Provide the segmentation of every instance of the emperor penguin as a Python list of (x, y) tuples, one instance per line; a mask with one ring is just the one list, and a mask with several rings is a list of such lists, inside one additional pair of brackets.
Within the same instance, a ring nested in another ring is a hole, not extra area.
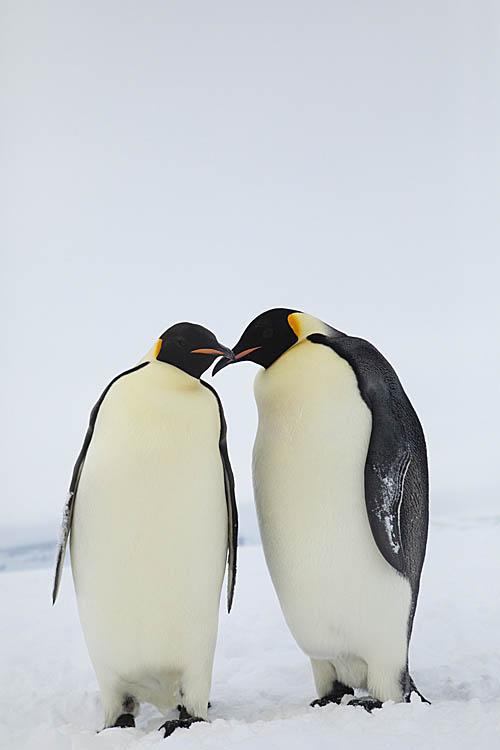
[(199, 377), (217, 358), (233, 356), (208, 329), (196, 324), (179, 323), (166, 330), (140, 363), (114, 378), (105, 389), (90, 414), (89, 427), (74, 468), (64, 513), (53, 590), (55, 603), (60, 583), (67, 541), (71, 530), (71, 562), (80, 620), (101, 693), (105, 727), (134, 727), (141, 700), (153, 703), (162, 713), (178, 705), (179, 719), (167, 721), (160, 727), (168, 737), (178, 726), (187, 727), (196, 721), (206, 720), (218, 623), (219, 602), (227, 557), (228, 563), (227, 611), (231, 610), (235, 581), (238, 525), (233, 476), (226, 443), (226, 424), (222, 404), (215, 390)]
[[(255, 500), (266, 561), (288, 626), (301, 649), (310, 657), (318, 698), (310, 705), (324, 705), (330, 702), (359, 705), (369, 710), (380, 707), (384, 701), (407, 701), (416, 689), (409, 672), (408, 651), (426, 546), (428, 523), (428, 473), (425, 441), (421, 424), (392, 366), (370, 342), (342, 333), (314, 317), (292, 309), (276, 308), (261, 314), (250, 323), (233, 349), (234, 357), (216, 363), (214, 374), (232, 362), (253, 361), (262, 367), (255, 380), (255, 393), (258, 409), (258, 429), (253, 452), (253, 475)], [(368, 697), (353, 698), (355, 687), (370, 692)]]

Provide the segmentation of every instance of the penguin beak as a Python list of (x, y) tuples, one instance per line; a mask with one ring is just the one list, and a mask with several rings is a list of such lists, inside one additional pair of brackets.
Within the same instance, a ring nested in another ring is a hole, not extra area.
[(238, 353), (233, 353), (233, 356), (229, 359), (222, 359), (218, 361), (214, 367), (212, 372), (212, 376), (216, 375), (219, 371), (230, 364), (232, 364), (242, 360), (251, 353), (263, 347), (257, 346), (242, 351)]
[(221, 356), (227, 360), (232, 360), (234, 357), (233, 351), (218, 342), (217, 343), (218, 348), (202, 348), (191, 350), (190, 354), (191, 353), (209, 354), (217, 356)]

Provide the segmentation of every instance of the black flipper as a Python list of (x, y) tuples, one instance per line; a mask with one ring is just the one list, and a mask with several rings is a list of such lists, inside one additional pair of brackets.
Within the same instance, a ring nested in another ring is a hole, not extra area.
[(55, 603), (59, 590), (68, 539), (71, 527), (74, 507), (74, 492), (70, 491), (65, 505), (63, 511), (63, 517), (60, 530), (57, 554), (55, 574), (52, 593), (52, 604)]
[(410, 614), (408, 633), (410, 635), (426, 546), (428, 526), (428, 474), (425, 438), (418, 418), (393, 368), (377, 349), (365, 340), (340, 334), (329, 336), (314, 334), (308, 337), (311, 342), (328, 346), (349, 363), (356, 376), (360, 393), (372, 414), (372, 429), (365, 467), (365, 496), (368, 516), (373, 536), (382, 555), (399, 572), (409, 580), (412, 590), (412, 610)]
[(95, 424), (99, 410), (106, 396), (110, 389), (117, 380), (142, 368), (149, 364), (149, 362), (144, 362), (116, 376), (107, 386), (90, 413), (88, 429), (80, 452), (77, 459), (74, 467), (70, 484), (68, 498), (64, 508), (58, 548), (54, 581), (52, 595), (52, 603), (55, 603), (59, 590), (68, 538), (71, 530), (74, 506), (79, 480), (89, 446), (93, 435)]
[(223, 467), (225, 491), (228, 519), (228, 576), (227, 607), (229, 613), (232, 605), (236, 577), (237, 557), (238, 529), (238, 516), (235, 495), (235, 490), (234, 477), (228, 453), (227, 444), (227, 427), (222, 404), (217, 392), (213, 387), (203, 380), (199, 382), (212, 392), (217, 400), (219, 411), (221, 428), (219, 442), (219, 448)]

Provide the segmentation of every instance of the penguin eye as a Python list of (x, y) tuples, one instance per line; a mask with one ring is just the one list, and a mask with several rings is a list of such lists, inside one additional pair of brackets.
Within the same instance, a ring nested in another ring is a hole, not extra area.
[(271, 328), (267, 328), (263, 330), (262, 336), (264, 339), (268, 339), (272, 337), (274, 333), (273, 329)]
[(176, 345), (180, 348), (182, 348), (184, 344), (184, 340), (180, 337), (177, 337), (176, 341)]

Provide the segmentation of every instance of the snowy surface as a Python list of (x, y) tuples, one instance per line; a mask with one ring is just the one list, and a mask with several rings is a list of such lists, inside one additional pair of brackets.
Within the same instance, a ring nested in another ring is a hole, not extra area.
[(307, 705), (315, 696), (310, 665), (287, 631), (258, 545), (241, 547), (238, 579), (233, 614), (222, 613), (212, 692), (211, 724), (198, 724), (165, 740), (157, 730), (163, 719), (153, 707), (143, 705), (136, 729), (110, 729), (98, 734), (102, 721), (99, 693), (80, 630), (70, 576), (66, 568), (59, 600), (53, 609), (50, 604), (52, 572), (49, 568), (0, 574), (0, 650), (1, 674), (0, 747), (4, 750), (118, 750), (165, 745), (173, 748), (276, 749), (316, 748), (388, 750), (497, 748), (500, 730), (500, 544), (500, 518), (491, 517), (433, 522), (411, 652), (412, 673), (419, 688), (433, 703), (389, 704), (371, 715), (360, 708), (330, 706), (312, 709)]

